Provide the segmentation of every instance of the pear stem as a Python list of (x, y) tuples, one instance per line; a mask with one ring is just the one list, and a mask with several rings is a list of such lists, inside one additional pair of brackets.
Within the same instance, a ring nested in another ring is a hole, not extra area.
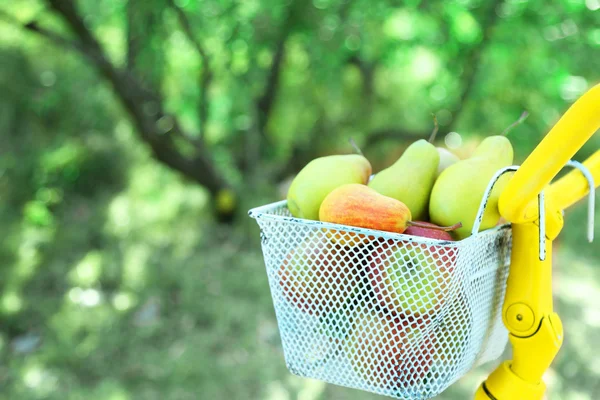
[(521, 115), (518, 120), (514, 122), (503, 131), (501, 135), (503, 136), (507, 136), (510, 131), (514, 128), (522, 123), (529, 115), (530, 114), (526, 111), (524, 111)]
[(419, 222), (415, 221), (408, 221), (407, 224), (408, 225), (424, 228), (428, 229), (441, 230), (446, 232), (453, 231), (462, 227), (462, 223), (460, 222), (457, 223), (451, 226), (444, 227), (432, 226), (427, 224), (423, 224)]
[(356, 153), (362, 156), (364, 156), (363, 152), (362, 151), (358, 145), (356, 143), (353, 138), (349, 138), (349, 142), (353, 148)]
[(435, 114), (432, 114), (434, 123), (434, 128), (428, 140), (429, 143), (433, 143), (433, 142), (435, 139), (439, 130), (439, 126), (437, 118)]

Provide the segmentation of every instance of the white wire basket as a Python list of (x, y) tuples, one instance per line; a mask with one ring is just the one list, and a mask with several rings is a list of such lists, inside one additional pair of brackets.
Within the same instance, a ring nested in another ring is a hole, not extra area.
[(508, 334), (503, 325), (501, 314), (510, 260), (511, 230), (509, 225), (498, 226), (457, 242), (445, 241), (293, 218), (287, 208), (285, 200), (253, 209), (249, 213), (260, 225), (263, 254), (287, 367), (292, 374), (401, 399), (429, 399), (439, 394), (472, 368), (500, 357), (507, 343)]

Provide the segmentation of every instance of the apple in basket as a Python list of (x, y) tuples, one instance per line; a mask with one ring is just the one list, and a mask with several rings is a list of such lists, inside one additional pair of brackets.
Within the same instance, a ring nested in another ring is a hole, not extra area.
[(435, 335), (430, 326), (432, 320), (428, 318), (419, 318), (394, 315), (383, 310), (376, 311), (372, 308), (365, 308), (358, 311), (355, 315), (353, 326), (347, 339), (344, 350), (355, 372), (368, 383), (378, 387), (392, 390), (401, 389), (414, 389), (426, 383), (434, 360)]
[[(443, 241), (449, 242), (454, 240), (448, 232), (420, 227), (409, 227), (405, 233), (411, 235), (440, 240), (439, 244), (428, 244), (406, 240), (398, 241), (381, 239), (374, 244), (375, 248), (368, 257), (369, 268), (368, 275), (373, 291), (381, 307), (398, 314), (426, 315), (434, 312), (440, 308), (447, 294), (451, 277), (455, 267), (458, 252), (457, 248), (443, 245)], [(434, 224), (424, 223), (436, 228)]]
[(464, 362), (467, 355), (464, 351), (468, 348), (472, 333), (473, 317), (472, 312), (468, 305), (466, 298), (461, 292), (450, 304), (449, 304), (443, 317), (436, 328), (437, 348), (435, 359), (443, 361), (448, 365), (456, 366)]
[(318, 231), (311, 234), (296, 247), (286, 255), (278, 271), (279, 283), (285, 299), (310, 315), (323, 316), (334, 313), (346, 304), (348, 299), (360, 290), (365, 274), (361, 261), (362, 255), (358, 249), (346, 247), (332, 241), (324, 231)]

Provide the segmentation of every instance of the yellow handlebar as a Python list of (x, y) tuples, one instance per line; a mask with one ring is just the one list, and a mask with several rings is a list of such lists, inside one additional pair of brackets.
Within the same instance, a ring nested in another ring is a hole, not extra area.
[[(502, 216), (512, 223), (523, 223), (531, 219), (532, 215), (528, 215), (528, 209), (536, 203), (538, 194), (543, 190), (574, 155), (600, 127), (600, 84), (593, 87), (574, 103), (536, 148), (517, 171), (507, 185), (499, 200), (499, 209)], [(565, 196), (562, 201), (571, 204), (583, 196)], [(593, 162), (598, 170), (598, 160), (594, 157)], [(567, 186), (563, 183), (555, 191)]]
[[(510, 180), (500, 197), (498, 206), (502, 216), (512, 223), (513, 241), (510, 269), (502, 313), (513, 349), (513, 359), (500, 365), (478, 389), (475, 399), (520, 400), (542, 400), (546, 388), (542, 378), (563, 343), (563, 329), (559, 316), (553, 311), (552, 296), (552, 242), (563, 228), (562, 211), (590, 192), (588, 181), (579, 170), (574, 170), (548, 187), (551, 181), (573, 156), (600, 127), (600, 84), (591, 89), (575, 102), (526, 160)], [(542, 242), (547, 256), (543, 259), (536, 244), (540, 243), (540, 229), (538, 194), (545, 189), (545, 230)], [(594, 178), (594, 186), (600, 185), (600, 149), (583, 163)]]

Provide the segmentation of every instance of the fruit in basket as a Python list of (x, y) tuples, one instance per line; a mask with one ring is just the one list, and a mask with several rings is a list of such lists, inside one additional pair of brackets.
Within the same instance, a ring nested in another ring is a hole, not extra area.
[[(454, 247), (408, 241), (400, 241), (381, 241), (379, 246), (368, 256), (369, 266), (368, 275), (371, 286), (379, 305), (393, 313), (418, 316), (430, 316), (442, 307), (448, 294), (451, 277), (455, 267), (458, 250)], [(429, 229), (419, 233), (423, 235), (430, 235), (435, 229)], [(441, 240), (453, 241), (452, 237), (448, 235)]]
[(429, 321), (422, 319), (415, 319), (399, 316), (394, 316), (366, 308), (358, 311), (354, 319), (352, 329), (346, 342), (344, 350), (355, 372), (369, 384), (379, 387), (393, 390), (402, 388), (407, 389), (418, 387), (425, 382), (430, 371), (433, 362), (435, 338), (431, 329), (428, 328)]
[(360, 254), (335, 243), (322, 233), (312, 233), (285, 257), (278, 271), (279, 283), (284, 297), (301, 310), (311, 315), (322, 316), (335, 312), (343, 306), (349, 298), (359, 290), (362, 284), (361, 280), (365, 273), (361, 271)]
[(352, 327), (353, 320), (355, 316), (356, 306), (367, 297), (362, 295), (366, 293), (366, 289), (362, 289), (358, 292), (353, 290), (353, 295), (339, 307), (331, 312), (319, 316), (319, 326), (317, 329), (317, 333), (325, 336), (326, 340), (338, 344), (342, 343), (348, 336)]
[(428, 212), (429, 197), (436, 178), (436, 173), (439, 165), (440, 157), (434, 145), (422, 139), (417, 141), (410, 145), (393, 165), (375, 175), (367, 185), (381, 194), (403, 202), (408, 208), (415, 219), (426, 219)]
[[(398, 233), (402, 233), (410, 226), (418, 226), (423, 224), (411, 220), (412, 216), (408, 207), (402, 202), (393, 198), (382, 195), (368, 186), (357, 184), (347, 184), (334, 189), (325, 199), (321, 206), (319, 216), (321, 221), (357, 227)], [(358, 234), (353, 232), (331, 231), (332, 238), (337, 242), (348, 242), (355, 236), (367, 241), (363, 234)], [(454, 229), (456, 227), (436, 227), (426, 226), (431, 229), (448, 230)]]
[(294, 217), (312, 220), (318, 220), (320, 207), (323, 200), (332, 190), (344, 184), (354, 183), (359, 184), (366, 184), (372, 172), (371, 164), (364, 156), (356, 154), (349, 155), (334, 155), (317, 158), (307, 164), (292, 181), (287, 195), (288, 207)]
[[(357, 227), (400, 233), (404, 232), (411, 217), (411, 212), (405, 204), (395, 199), (380, 194), (376, 191), (367, 186), (358, 184), (348, 184), (339, 187), (334, 190), (326, 197), (321, 206), (319, 216), (321, 221)], [(343, 233), (339, 232), (334, 237), (339, 240)], [(351, 236), (353, 232), (347, 232), (346, 236)]]
[[(440, 225), (446, 225), (454, 221), (462, 221), (463, 226), (456, 231), (458, 238), (463, 239), (470, 235), (484, 193), (491, 179), (499, 169), (511, 165), (513, 161), (513, 149), (509, 140), (503, 136), (491, 136), (482, 141), (471, 158), (457, 162), (449, 167), (439, 176), (432, 190), (429, 208), (431, 222)], [(501, 217), (498, 210), (498, 199), (509, 179), (509, 175), (505, 174), (496, 183), (487, 204), (479, 230), (484, 230), (495, 226)]]
[(449, 365), (457, 365), (465, 356), (464, 351), (468, 348), (472, 330), (472, 314), (465, 297), (462, 293), (460, 293), (449, 306), (444, 316), (436, 330), (436, 334), (438, 349), (435, 355), (435, 359), (444, 361)]
[[(438, 267), (446, 269), (451, 273), (454, 269), (458, 252), (458, 248), (456, 247), (442, 246), (441, 244), (432, 245), (427, 248), (427, 245), (421, 243), (419, 246), (423, 249), (427, 249), (435, 260)], [(455, 240), (451, 233), (455, 231), (448, 231), (440, 230), (438, 225), (428, 222), (421, 222), (422, 226), (410, 226), (405, 232), (405, 234), (444, 241), (453, 241)], [(461, 227), (462, 223), (459, 222), (453, 226), (457, 229)], [(416, 245), (416, 243), (409, 243), (408, 246)]]
[(318, 333), (325, 336), (331, 341), (338, 343), (346, 339), (350, 331), (352, 320), (352, 310), (342, 306), (339, 310), (325, 315), (319, 318), (320, 325), (317, 329)]
[(436, 172), (436, 178), (446, 169), (460, 160), (458, 156), (451, 152), (447, 149), (442, 147), (436, 147), (439, 154), (440, 159), (437, 171)]
[[(405, 230), (404, 234), (408, 235), (417, 236), (439, 240), (448, 241), (452, 241), (454, 240), (450, 232), (444, 230), (440, 230), (438, 226), (432, 223), (423, 221), (419, 221), (422, 226), (410, 226)], [(454, 225), (458, 228), (462, 223), (458, 223), (460, 224)]]

